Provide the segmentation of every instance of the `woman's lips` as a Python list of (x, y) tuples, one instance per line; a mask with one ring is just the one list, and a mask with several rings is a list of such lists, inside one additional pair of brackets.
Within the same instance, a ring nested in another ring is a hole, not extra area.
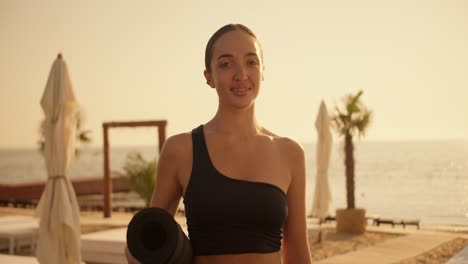
[(237, 96), (243, 96), (247, 94), (251, 89), (252, 88), (247, 88), (241, 87), (243, 88), (231, 88), (232, 93)]

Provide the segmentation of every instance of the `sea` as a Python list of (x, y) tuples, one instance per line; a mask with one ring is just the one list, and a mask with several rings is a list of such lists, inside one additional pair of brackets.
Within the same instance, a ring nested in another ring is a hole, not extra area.
[[(423, 226), (459, 226), (468, 227), (468, 140), (441, 140), (439, 141), (365, 141), (355, 141), (355, 192), (356, 206), (366, 209), (367, 214), (379, 215), (383, 218), (406, 219), (420, 219)], [(34, 181), (44, 181), (46, 177), (45, 163), (42, 154), (36, 149), (0, 149), (0, 184), (23, 183)], [(343, 143), (337, 142), (333, 144), (328, 176), (332, 198), (330, 213), (333, 216), (336, 209), (346, 207), (346, 194)], [(82, 177), (103, 177), (103, 148), (91, 147), (83, 147), (80, 151), (72, 167), (70, 175), (71, 179)], [(148, 161), (157, 158), (158, 146), (124, 147), (111, 147), (110, 152), (110, 165), (113, 172), (124, 173), (122, 169), (130, 152), (140, 152)], [(315, 186), (316, 168), (316, 145), (312, 143), (303, 143), (306, 155), (306, 207), (310, 213)]]

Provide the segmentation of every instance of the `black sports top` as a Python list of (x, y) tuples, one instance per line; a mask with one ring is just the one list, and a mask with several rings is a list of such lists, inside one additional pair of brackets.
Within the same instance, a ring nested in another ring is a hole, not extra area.
[(192, 131), (193, 151), (193, 163), (191, 175), (186, 191), (184, 202), (189, 235), (192, 244), (194, 256), (251, 253), (269, 253), (279, 251), (281, 247), (282, 233), (282, 228), (287, 215), (287, 199), (285, 193), (278, 187), (272, 184), (234, 179), (223, 175), (215, 168), (210, 159), (203, 131), (202, 125)]

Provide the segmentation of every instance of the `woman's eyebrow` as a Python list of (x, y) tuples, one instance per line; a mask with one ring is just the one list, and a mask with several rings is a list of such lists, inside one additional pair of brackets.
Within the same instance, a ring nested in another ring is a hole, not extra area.
[[(221, 59), (222, 58), (231, 58), (234, 56), (231, 54), (220, 54), (222, 55), (218, 56), (217, 60)], [(248, 52), (244, 55), (247, 57), (250, 56), (254, 56), (258, 57), (257, 53), (255, 52)]]
[(248, 52), (248, 54), (247, 52), (245, 56), (254, 56), (258, 57), (257, 53), (253, 52)]
[(222, 58), (228, 57), (229, 58), (233, 57), (233, 55), (231, 54), (220, 54), (222, 55), (218, 56), (217, 60), (218, 60)]

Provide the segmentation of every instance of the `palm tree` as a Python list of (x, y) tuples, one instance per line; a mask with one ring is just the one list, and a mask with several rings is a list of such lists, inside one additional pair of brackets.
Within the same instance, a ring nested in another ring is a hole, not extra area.
[(350, 94), (346, 95), (343, 99), (344, 109), (340, 109), (337, 105), (335, 108), (335, 114), (332, 118), (332, 122), (335, 129), (340, 136), (344, 136), (345, 140), (344, 142), (345, 162), (346, 183), (347, 199), (347, 209), (355, 209), (355, 197), (354, 193), (355, 187), (355, 168), (353, 138), (353, 136), (359, 136), (360, 138), (364, 136), (374, 114), (359, 100), (364, 91), (360, 90), (356, 95)]
[[(76, 139), (77, 143), (87, 144), (91, 142), (92, 139), (91, 139), (90, 135), (92, 131), (90, 130), (84, 130), (82, 126), (83, 126), (84, 120), (85, 119), (84, 114), (84, 113), (81, 107), (76, 112), (76, 121), (77, 119), (76, 128)], [(43, 154), (44, 154), (45, 146), (45, 123), (45, 119), (41, 121), (39, 131), (39, 141), (38, 139), (39, 151)], [(75, 155), (79, 156), (79, 150), (80, 149), (76, 148), (75, 153)]]

